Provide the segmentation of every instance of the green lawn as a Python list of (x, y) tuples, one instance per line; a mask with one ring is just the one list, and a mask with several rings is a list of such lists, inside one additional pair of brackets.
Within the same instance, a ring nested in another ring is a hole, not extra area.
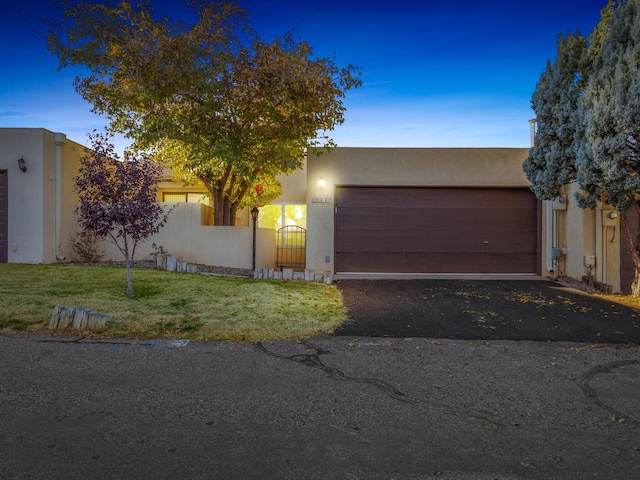
[(46, 330), (55, 305), (84, 308), (111, 315), (112, 319), (105, 331), (91, 334), (108, 337), (149, 338), (175, 338), (217, 341), (255, 341), (303, 338), (322, 333), (330, 333), (346, 319), (346, 313), (339, 290), (335, 286), (297, 281), (286, 282), (181, 274), (149, 269), (133, 268), (134, 300), (125, 295), (126, 282), (124, 267), (57, 265), (0, 264), (0, 331), (37, 331)]

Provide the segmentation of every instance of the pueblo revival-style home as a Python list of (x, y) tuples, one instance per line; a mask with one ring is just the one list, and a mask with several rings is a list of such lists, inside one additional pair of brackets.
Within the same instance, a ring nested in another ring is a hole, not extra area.
[[(284, 194), (259, 212), (255, 256), (256, 268), (296, 268), (331, 273), (335, 278), (361, 276), (408, 278), (425, 275), (451, 276), (460, 274), (497, 275), (589, 277), (615, 291), (628, 290), (634, 274), (620, 236), (618, 214), (605, 206), (596, 210), (580, 210), (573, 199), (574, 185), (567, 186), (567, 194), (550, 203), (537, 201), (521, 168), (529, 149), (525, 148), (337, 148), (320, 156), (309, 155), (305, 168), (281, 179)], [(0, 128), (0, 262), (33, 263), (71, 262), (73, 258), (71, 238), (79, 232), (76, 214), (77, 198), (72, 185), (85, 147), (67, 139), (65, 135), (38, 128)], [(252, 219), (249, 209), (242, 211), (234, 227), (212, 227), (212, 210), (202, 188), (185, 186), (172, 180), (168, 174), (158, 189), (158, 201), (176, 206), (163, 230), (139, 247), (137, 259), (153, 254), (153, 244), (190, 263), (240, 268), (252, 268)], [(120, 253), (107, 244), (103, 260), (121, 260)]]

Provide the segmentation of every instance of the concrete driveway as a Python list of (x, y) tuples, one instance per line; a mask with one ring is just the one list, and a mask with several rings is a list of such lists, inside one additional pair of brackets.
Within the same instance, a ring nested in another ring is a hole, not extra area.
[(565, 287), (555, 282), (544, 280), (424, 280), (341, 280), (336, 283), (342, 293), (351, 321), (337, 331), (336, 335), (363, 337), (385, 337), (400, 338), (413, 337), (467, 340), (514, 340), (622, 344), (640, 344), (640, 312), (623, 306), (603, 297), (598, 297)]

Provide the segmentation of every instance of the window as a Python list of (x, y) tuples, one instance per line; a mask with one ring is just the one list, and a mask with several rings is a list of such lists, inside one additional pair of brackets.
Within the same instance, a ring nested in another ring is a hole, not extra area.
[(285, 226), (295, 225), (306, 229), (307, 213), (305, 204), (272, 204), (260, 208), (260, 213), (258, 219), (258, 225), (262, 228), (269, 228), (278, 229)]
[(210, 205), (210, 200), (208, 196), (202, 193), (198, 192), (187, 192), (173, 193), (163, 192), (163, 202), (172, 203), (201, 203), (206, 205)]

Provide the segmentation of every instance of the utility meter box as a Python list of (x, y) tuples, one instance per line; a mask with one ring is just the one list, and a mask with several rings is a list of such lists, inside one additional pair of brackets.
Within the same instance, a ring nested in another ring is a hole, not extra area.
[(563, 253), (563, 249), (561, 248), (556, 247), (552, 248), (552, 258), (559, 258), (561, 257)]

